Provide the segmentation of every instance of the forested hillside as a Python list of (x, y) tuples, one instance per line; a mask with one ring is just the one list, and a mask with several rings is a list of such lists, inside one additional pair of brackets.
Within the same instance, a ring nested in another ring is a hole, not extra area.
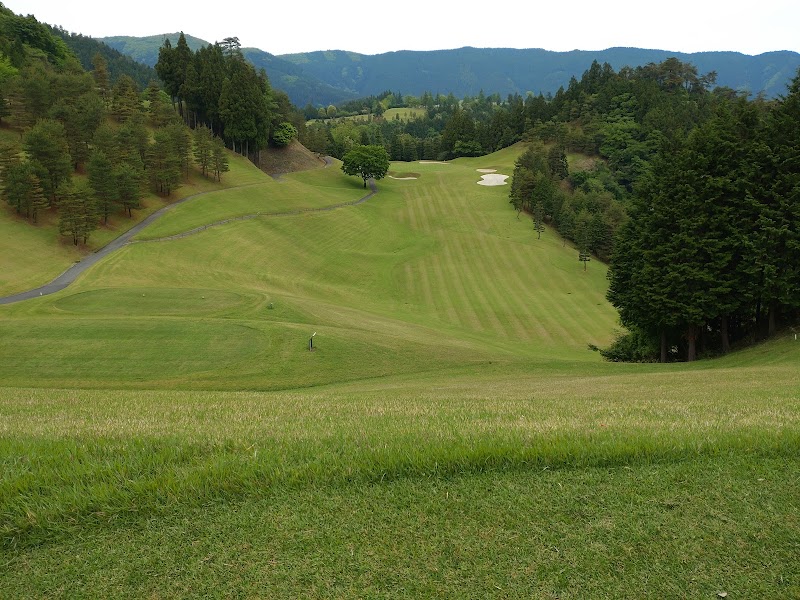
[(150, 82), (158, 79), (153, 68), (122, 53), (99, 40), (77, 33), (72, 33), (57, 27), (50, 27), (52, 32), (63, 39), (79, 60), (84, 69), (91, 71), (94, 67), (93, 60), (98, 53), (104, 58), (108, 66), (110, 80), (113, 85), (123, 75), (127, 75), (134, 80), (140, 89), (144, 89)]
[[(477, 95), (482, 90), (487, 94), (556, 94), (559, 88), (568, 86), (571, 78), (580, 76), (592, 62), (607, 63), (616, 70), (639, 67), (673, 58), (695, 65), (702, 72), (717, 72), (717, 85), (772, 98), (782, 93), (800, 65), (800, 54), (788, 51), (770, 52), (755, 56), (732, 52), (685, 53), (635, 48), (612, 48), (600, 51), (553, 52), (541, 49), (467, 48), (451, 50), (425, 51), (402, 51), (373, 55), (335, 50), (276, 56), (256, 48), (244, 48), (242, 53), (258, 68), (265, 68), (274, 86), (286, 92), (293, 103), (300, 107), (310, 103), (317, 107), (357, 98), (377, 95), (388, 90), (419, 96), (425, 92), (460, 97)], [(152, 66), (156, 63), (159, 47), (167, 37), (175, 45), (178, 33), (138, 38), (124, 36), (103, 38), (104, 42), (139, 61)], [(194, 50), (208, 43), (187, 35), (189, 46)]]
[(218, 180), (229, 166), (223, 140), (234, 149), (253, 158), (270, 142), (286, 146), (298, 133), (289, 121), (294, 111), (284, 94), (272, 92), (265, 74), (256, 72), (231, 41), (224, 52), (220, 46), (207, 46), (194, 55), (181, 35), (174, 50), (166, 43), (160, 52), (158, 73), (166, 87), (166, 93), (153, 81), (143, 91), (131, 77), (123, 73), (113, 84), (108, 63), (99, 51), (92, 58), (93, 71), (86, 72), (63, 38), (33, 17), (20, 17), (0, 5), (0, 116), (13, 135), (5, 136), (0, 144), (0, 183), (7, 208), (36, 225), (43, 215), (58, 221), (58, 231), (76, 246), (86, 244), (94, 231), (119, 212), (131, 217), (147, 191), (167, 198), (187, 180), (194, 166), (206, 177)]
[(378, 94), (385, 90), (398, 90), (405, 94), (420, 95), (426, 91), (445, 94), (452, 93), (458, 97), (477, 95), (481, 90), (502, 95), (534, 93), (555, 94), (560, 87), (567, 87), (572, 77), (579, 77), (591, 62), (608, 63), (617, 71), (627, 66), (633, 68), (664, 61), (671, 57), (693, 64), (702, 72), (717, 72), (717, 85), (774, 98), (783, 92), (788, 82), (800, 66), (800, 54), (793, 52), (772, 52), (754, 56), (731, 52), (684, 53), (633, 48), (613, 48), (601, 51), (554, 52), (541, 49), (462, 48), (454, 50), (423, 51), (403, 51), (374, 55), (366, 55), (342, 51), (324, 51), (279, 56), (302, 67), (302, 72), (341, 89), (363, 96)]
[[(286, 93), (293, 104), (300, 106), (310, 103), (317, 105), (326, 105), (358, 97), (358, 93), (325, 83), (304, 72), (302, 67), (256, 48), (241, 48), (242, 55), (258, 69), (265, 69), (274, 87)], [(160, 48), (167, 39), (172, 46), (176, 45), (181, 34), (175, 33), (139, 38), (128, 36), (119, 36), (102, 38), (103, 42), (143, 64), (154, 67), (158, 61)], [(185, 34), (187, 45), (193, 52), (209, 45), (207, 41)]]

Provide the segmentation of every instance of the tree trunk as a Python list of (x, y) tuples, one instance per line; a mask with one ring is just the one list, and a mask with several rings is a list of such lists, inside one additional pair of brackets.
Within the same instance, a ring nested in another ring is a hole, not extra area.
[(723, 354), (727, 354), (730, 350), (728, 319), (728, 315), (723, 315), (721, 318), (720, 332), (721, 338), (722, 350)]
[(667, 362), (667, 333), (666, 328), (662, 328), (660, 336), (660, 361), (662, 364)]
[(769, 308), (768, 323), (768, 337), (774, 336), (776, 332), (776, 321), (777, 303), (775, 300), (771, 300)]
[(687, 354), (687, 362), (692, 362), (696, 360), (696, 350), (697, 328), (695, 325), (690, 325), (686, 332), (686, 338), (688, 343)]

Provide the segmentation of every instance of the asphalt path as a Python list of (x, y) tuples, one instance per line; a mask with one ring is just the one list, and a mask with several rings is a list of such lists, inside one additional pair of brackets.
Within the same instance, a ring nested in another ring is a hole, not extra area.
[[(214, 190), (188, 196), (155, 212), (125, 232), (105, 246), (75, 263), (60, 275), (50, 282), (42, 286), (26, 291), (0, 298), (0, 305), (9, 304), (56, 293), (66, 288), (88, 269), (107, 256), (131, 242), (131, 238), (176, 206), (210, 193), (217, 193), (224, 190)], [(355, 201), (319, 208), (270, 213), (256, 213), (237, 217), (216, 222), (175, 235), (146, 241), (162, 241), (176, 239), (197, 233), (206, 229), (234, 221), (263, 217), (295, 215), (308, 212), (320, 212), (363, 203), (374, 195), (377, 191), (375, 180), (369, 180), (369, 186), (371, 191), (363, 197)], [(228, 189), (235, 189), (257, 185), (257, 183), (243, 186), (236, 186)], [(329, 158), (325, 157), (327, 167), (330, 163)]]

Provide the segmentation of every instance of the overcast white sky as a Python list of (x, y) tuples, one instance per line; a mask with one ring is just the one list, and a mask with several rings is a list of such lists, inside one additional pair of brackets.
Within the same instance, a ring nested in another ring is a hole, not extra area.
[(244, 2), (145, 0), (129, 3), (52, 0), (4, 0), (4, 4), (16, 13), (33, 14), (40, 21), (94, 37), (118, 35), (144, 36), (181, 31), (212, 42), (236, 35), (245, 47), (256, 47), (274, 54), (337, 49), (373, 54), (397, 50), (451, 49), (465, 46), (486, 47), (539, 48), (550, 50), (598, 50), (616, 46), (627, 46), (687, 52), (729, 50), (752, 54), (776, 50), (800, 51), (800, 2), (796, 0), (763, 0), (755, 1), (668, 0), (659, 4), (638, 0), (603, 0), (479, 2), (476, 9), (473, 2), (380, 2), (338, 3), (334, 1), (264, 2), (255, 7)]

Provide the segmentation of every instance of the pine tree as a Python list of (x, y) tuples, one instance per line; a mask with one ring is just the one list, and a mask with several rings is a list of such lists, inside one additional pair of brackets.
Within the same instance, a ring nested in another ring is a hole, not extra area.
[(215, 177), (217, 181), (221, 181), (222, 173), (229, 172), (229, 162), (225, 147), (221, 139), (219, 138), (214, 138), (212, 149), (212, 165)]
[(73, 244), (77, 246), (81, 241), (86, 244), (91, 233), (97, 226), (97, 212), (95, 203), (90, 189), (85, 182), (81, 181), (76, 183), (67, 183), (59, 190), (62, 200), (59, 212), (59, 234), (68, 235), (72, 238)]
[(139, 208), (140, 200), (142, 196), (142, 171), (130, 163), (122, 163), (114, 169), (113, 174), (116, 188), (117, 198), (123, 209), (131, 218), (132, 214), (132, 209)]
[(72, 170), (72, 160), (70, 155), (64, 127), (60, 122), (48, 119), (41, 119), (24, 137), (24, 147), (32, 161), (46, 193), (50, 200), (51, 206), (55, 203), (59, 186), (70, 177)]
[(175, 146), (175, 138), (165, 129), (154, 132), (153, 141), (148, 148), (146, 162), (147, 170), (153, 190), (165, 196), (169, 196), (173, 190), (179, 186), (182, 173), (181, 158)]
[(113, 116), (120, 122), (126, 122), (136, 113), (141, 111), (141, 105), (136, 84), (130, 76), (126, 75), (122, 75), (117, 82), (113, 89), (112, 110)]
[(87, 166), (87, 170), (88, 180), (93, 192), (103, 222), (107, 224), (111, 208), (118, 198), (118, 194), (113, 171), (113, 164), (106, 154), (101, 150), (93, 150)]
[(534, 210), (534, 229), (537, 233), (537, 239), (541, 239), (541, 233), (545, 230), (544, 219), (544, 205), (542, 201), (536, 203)]
[(213, 136), (210, 129), (204, 126), (201, 126), (194, 130), (194, 146), (193, 151), (195, 161), (199, 167), (203, 176), (207, 176), (212, 161), (213, 153)]
[(98, 90), (105, 103), (108, 103), (111, 89), (107, 60), (98, 51), (92, 59), (92, 64), (94, 68), (92, 74)]

